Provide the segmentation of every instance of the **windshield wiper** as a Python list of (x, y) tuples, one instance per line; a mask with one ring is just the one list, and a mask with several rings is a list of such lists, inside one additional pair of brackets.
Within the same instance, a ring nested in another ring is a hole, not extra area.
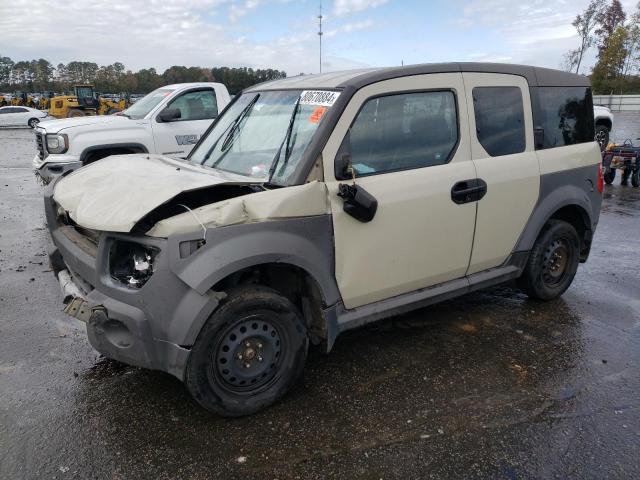
[(267, 183), (270, 183), (278, 165), (283, 147), (285, 148), (284, 162), (281, 169), (284, 169), (288, 163), (295, 140), (290, 144), (294, 125), (300, 105), (301, 95), (296, 102), (289, 123), (285, 136), (276, 153), (269, 171), (269, 175)]

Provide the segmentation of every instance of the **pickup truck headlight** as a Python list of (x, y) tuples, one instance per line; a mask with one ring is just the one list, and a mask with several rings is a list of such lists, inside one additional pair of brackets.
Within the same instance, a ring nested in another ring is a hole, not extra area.
[(60, 154), (65, 153), (68, 149), (69, 145), (68, 136), (65, 134), (46, 134), (46, 144), (48, 152), (54, 154)]
[(131, 242), (118, 240), (112, 243), (109, 254), (109, 267), (111, 277), (120, 283), (132, 288), (141, 288), (148, 280), (154, 272), (154, 260), (159, 250), (155, 248)]

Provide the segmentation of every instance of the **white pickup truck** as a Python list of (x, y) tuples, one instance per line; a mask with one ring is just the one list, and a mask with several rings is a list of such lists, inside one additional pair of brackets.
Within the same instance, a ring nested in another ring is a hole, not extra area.
[(34, 131), (36, 138), (37, 154), (32, 162), (36, 175), (47, 183), (57, 176), (111, 155), (134, 153), (155, 153), (177, 157), (186, 157), (201, 136), (231, 99), (225, 86), (220, 83), (184, 83), (164, 86), (150, 93), (119, 114), (106, 116), (91, 116), (41, 122)]

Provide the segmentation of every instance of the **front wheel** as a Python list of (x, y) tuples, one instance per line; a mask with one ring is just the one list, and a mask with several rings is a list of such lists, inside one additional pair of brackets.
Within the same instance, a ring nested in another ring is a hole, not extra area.
[(580, 252), (580, 240), (574, 227), (569, 223), (559, 220), (549, 220), (536, 240), (522, 275), (518, 280), (518, 286), (531, 298), (542, 300), (550, 300), (558, 297), (564, 293), (572, 282), (578, 268)]
[(616, 170), (614, 169), (609, 169), (609, 171), (605, 172), (603, 176), (605, 183), (609, 185), (612, 184), (615, 178), (616, 174)]
[(37, 118), (31, 118), (28, 122), (28, 126), (33, 129), (39, 124), (39, 119)]
[(260, 286), (247, 286), (230, 291), (224, 302), (210, 317), (200, 333), (191, 351), (186, 369), (185, 382), (188, 389), (198, 403), (208, 410), (223, 416), (232, 417), (252, 414), (276, 402), (294, 385), (301, 375), (307, 355), (308, 345), (307, 329), (300, 313), (290, 300), (271, 289)]

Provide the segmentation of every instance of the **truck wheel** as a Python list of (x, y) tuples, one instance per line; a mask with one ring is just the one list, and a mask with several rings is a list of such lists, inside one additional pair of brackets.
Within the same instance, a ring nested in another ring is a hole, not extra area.
[(254, 413), (276, 402), (294, 385), (301, 375), (307, 355), (308, 345), (307, 329), (302, 317), (290, 300), (271, 289), (260, 286), (246, 286), (230, 291), (223, 304), (212, 314), (199, 334), (189, 356), (185, 376), (185, 385), (199, 404), (208, 410), (226, 417), (242, 416)]
[(595, 139), (600, 146), (600, 150), (603, 151), (605, 150), (609, 142), (609, 130), (606, 126), (602, 125), (597, 125), (595, 131)]
[(82, 110), (73, 109), (68, 112), (67, 117), (68, 118), (82, 117), (84, 116), (84, 112), (80, 111)]
[(603, 178), (606, 184), (610, 185), (611, 184), (612, 184), (615, 178), (616, 174), (616, 170), (614, 169), (610, 169), (609, 171), (604, 173)]
[(574, 227), (568, 223), (560, 220), (549, 220), (540, 233), (529, 256), (524, 272), (518, 280), (518, 286), (531, 298), (542, 300), (550, 300), (558, 297), (568, 289), (577, 271), (580, 251), (580, 240)]

